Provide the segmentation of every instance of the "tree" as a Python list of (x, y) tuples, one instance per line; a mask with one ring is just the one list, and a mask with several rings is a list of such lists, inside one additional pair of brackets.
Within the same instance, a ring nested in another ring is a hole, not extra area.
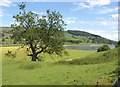
[(106, 51), (110, 49), (111, 48), (107, 45), (102, 45), (104, 46), (99, 47), (97, 51), (98, 52)]
[(27, 45), (28, 46), (27, 51), (27, 55), (32, 57), (31, 61), (37, 61), (35, 60), (42, 61), (40, 60), (42, 59), (38, 58), (39, 53), (40, 55), (43, 51), (43, 53), (54, 54), (54, 53), (60, 56), (61, 56), (64, 51), (65, 53), (64, 49), (63, 44), (64, 46), (64, 32), (63, 32), (65, 28), (65, 24), (62, 18), (62, 16), (59, 12), (47, 10), (45, 15), (42, 16), (42, 17), (35, 13), (31, 11), (27, 12), (26, 12), (25, 8), (26, 4), (24, 3), (23, 3), (19, 5), (19, 10), (20, 8), (21, 12), (15, 16), (12, 17), (15, 19), (15, 23), (11, 25), (13, 29), (12, 30), (12, 37), (14, 40), (19, 42), (23, 47)]
[(2, 33), (2, 37), (4, 37), (5, 36), (3, 32)]
[(120, 42), (119, 40), (115, 46), (116, 47), (120, 47)]
[(2, 42), (6, 41), (5, 40), (5, 38), (2, 38)]

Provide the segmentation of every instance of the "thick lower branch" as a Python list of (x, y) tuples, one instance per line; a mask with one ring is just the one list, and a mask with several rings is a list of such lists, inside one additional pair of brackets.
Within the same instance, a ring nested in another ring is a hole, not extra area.
[(33, 56), (33, 54), (27, 54), (27, 56)]
[(37, 55), (43, 52), (44, 49), (43, 48), (35, 54), (37, 54)]
[(40, 51), (36, 52), (37, 55), (43, 52), (47, 47), (46, 45), (46, 47), (42, 47)]

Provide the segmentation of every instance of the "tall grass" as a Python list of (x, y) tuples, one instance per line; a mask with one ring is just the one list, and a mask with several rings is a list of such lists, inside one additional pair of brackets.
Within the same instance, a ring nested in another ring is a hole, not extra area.
[(81, 65), (95, 64), (104, 63), (105, 63), (115, 60), (119, 59), (118, 58), (118, 48), (114, 48), (116, 49), (108, 50), (110, 51), (101, 52), (90, 55), (89, 55), (85, 57), (74, 59), (70, 61), (64, 61), (66, 60), (62, 61), (60, 61), (56, 63), (63, 64), (68, 64)]

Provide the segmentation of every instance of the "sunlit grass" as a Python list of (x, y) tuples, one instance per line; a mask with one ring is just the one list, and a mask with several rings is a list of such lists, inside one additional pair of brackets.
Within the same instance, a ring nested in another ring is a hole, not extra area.
[[(83, 65), (75, 64), (60, 64), (55, 62), (62, 60), (67, 61), (67, 60), (74, 61), (76, 58), (83, 59), (87, 57), (95, 59), (95, 58), (102, 57), (102, 56), (104, 52), (98, 54), (98, 53), (94, 51), (82, 50), (67, 50), (69, 54), (68, 56), (64, 56), (61, 58), (60, 59), (57, 55), (53, 55), (54, 61), (49, 55), (45, 54), (41, 54), (42, 57), (44, 61), (38, 62), (40, 61), (35, 62), (31, 62), (30, 60), (31, 58), (27, 56), (26, 57), (25, 49), (20, 49), (17, 54), (16, 58), (13, 59), (5, 56), (4, 54), (9, 50), (10, 50), (13, 52), (19, 47), (13, 46), (9, 47), (2, 47), (2, 65), (3, 70), (2, 73), (3, 73), (2, 77), (2, 81), (3, 85), (94, 85), (98, 84), (100, 85), (104, 84), (105, 85), (109, 85), (113, 84), (116, 78), (112, 72), (116, 69), (117, 65), (117, 60), (113, 58), (113, 61), (107, 62), (103, 62), (95, 64), (81, 64)], [(82, 60), (82, 61), (82, 62), (87, 61), (91, 62), (89, 61), (91, 60)], [(113, 50), (110, 50), (109, 53), (112, 53)], [(118, 51), (114, 50), (116, 54), (116, 52)], [(80, 62), (81, 60), (79, 60), (77, 61)], [(97, 61), (96, 59), (95, 61)]]

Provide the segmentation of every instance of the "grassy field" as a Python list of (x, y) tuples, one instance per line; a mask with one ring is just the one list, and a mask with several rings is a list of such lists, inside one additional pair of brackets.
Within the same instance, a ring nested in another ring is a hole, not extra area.
[[(105, 85), (112, 85), (117, 77), (112, 72), (116, 69), (117, 65), (117, 49), (114, 49), (107, 52), (98, 53), (94, 51), (82, 50), (66, 50), (69, 54), (68, 56), (64, 56), (61, 58), (56, 55), (53, 55), (54, 61), (49, 55), (45, 54), (42, 54), (41, 57), (42, 57), (44, 61), (40, 62), (32, 62), (30, 61), (30, 57), (27, 57), (25, 53), (27, 51), (24, 49), (20, 49), (17, 54), (16, 58), (5, 57), (7, 56), (3, 55), (9, 50), (10, 50), (13, 52), (19, 47), (14, 46), (12, 47), (1, 47), (2, 49), (2, 69), (3, 67), (2, 76), (2, 84), (5, 85), (94, 85), (98, 84), (100, 85), (104, 84)], [(110, 58), (109, 61), (105, 60), (109, 58)], [(110, 56), (107, 55), (109, 54)]]

